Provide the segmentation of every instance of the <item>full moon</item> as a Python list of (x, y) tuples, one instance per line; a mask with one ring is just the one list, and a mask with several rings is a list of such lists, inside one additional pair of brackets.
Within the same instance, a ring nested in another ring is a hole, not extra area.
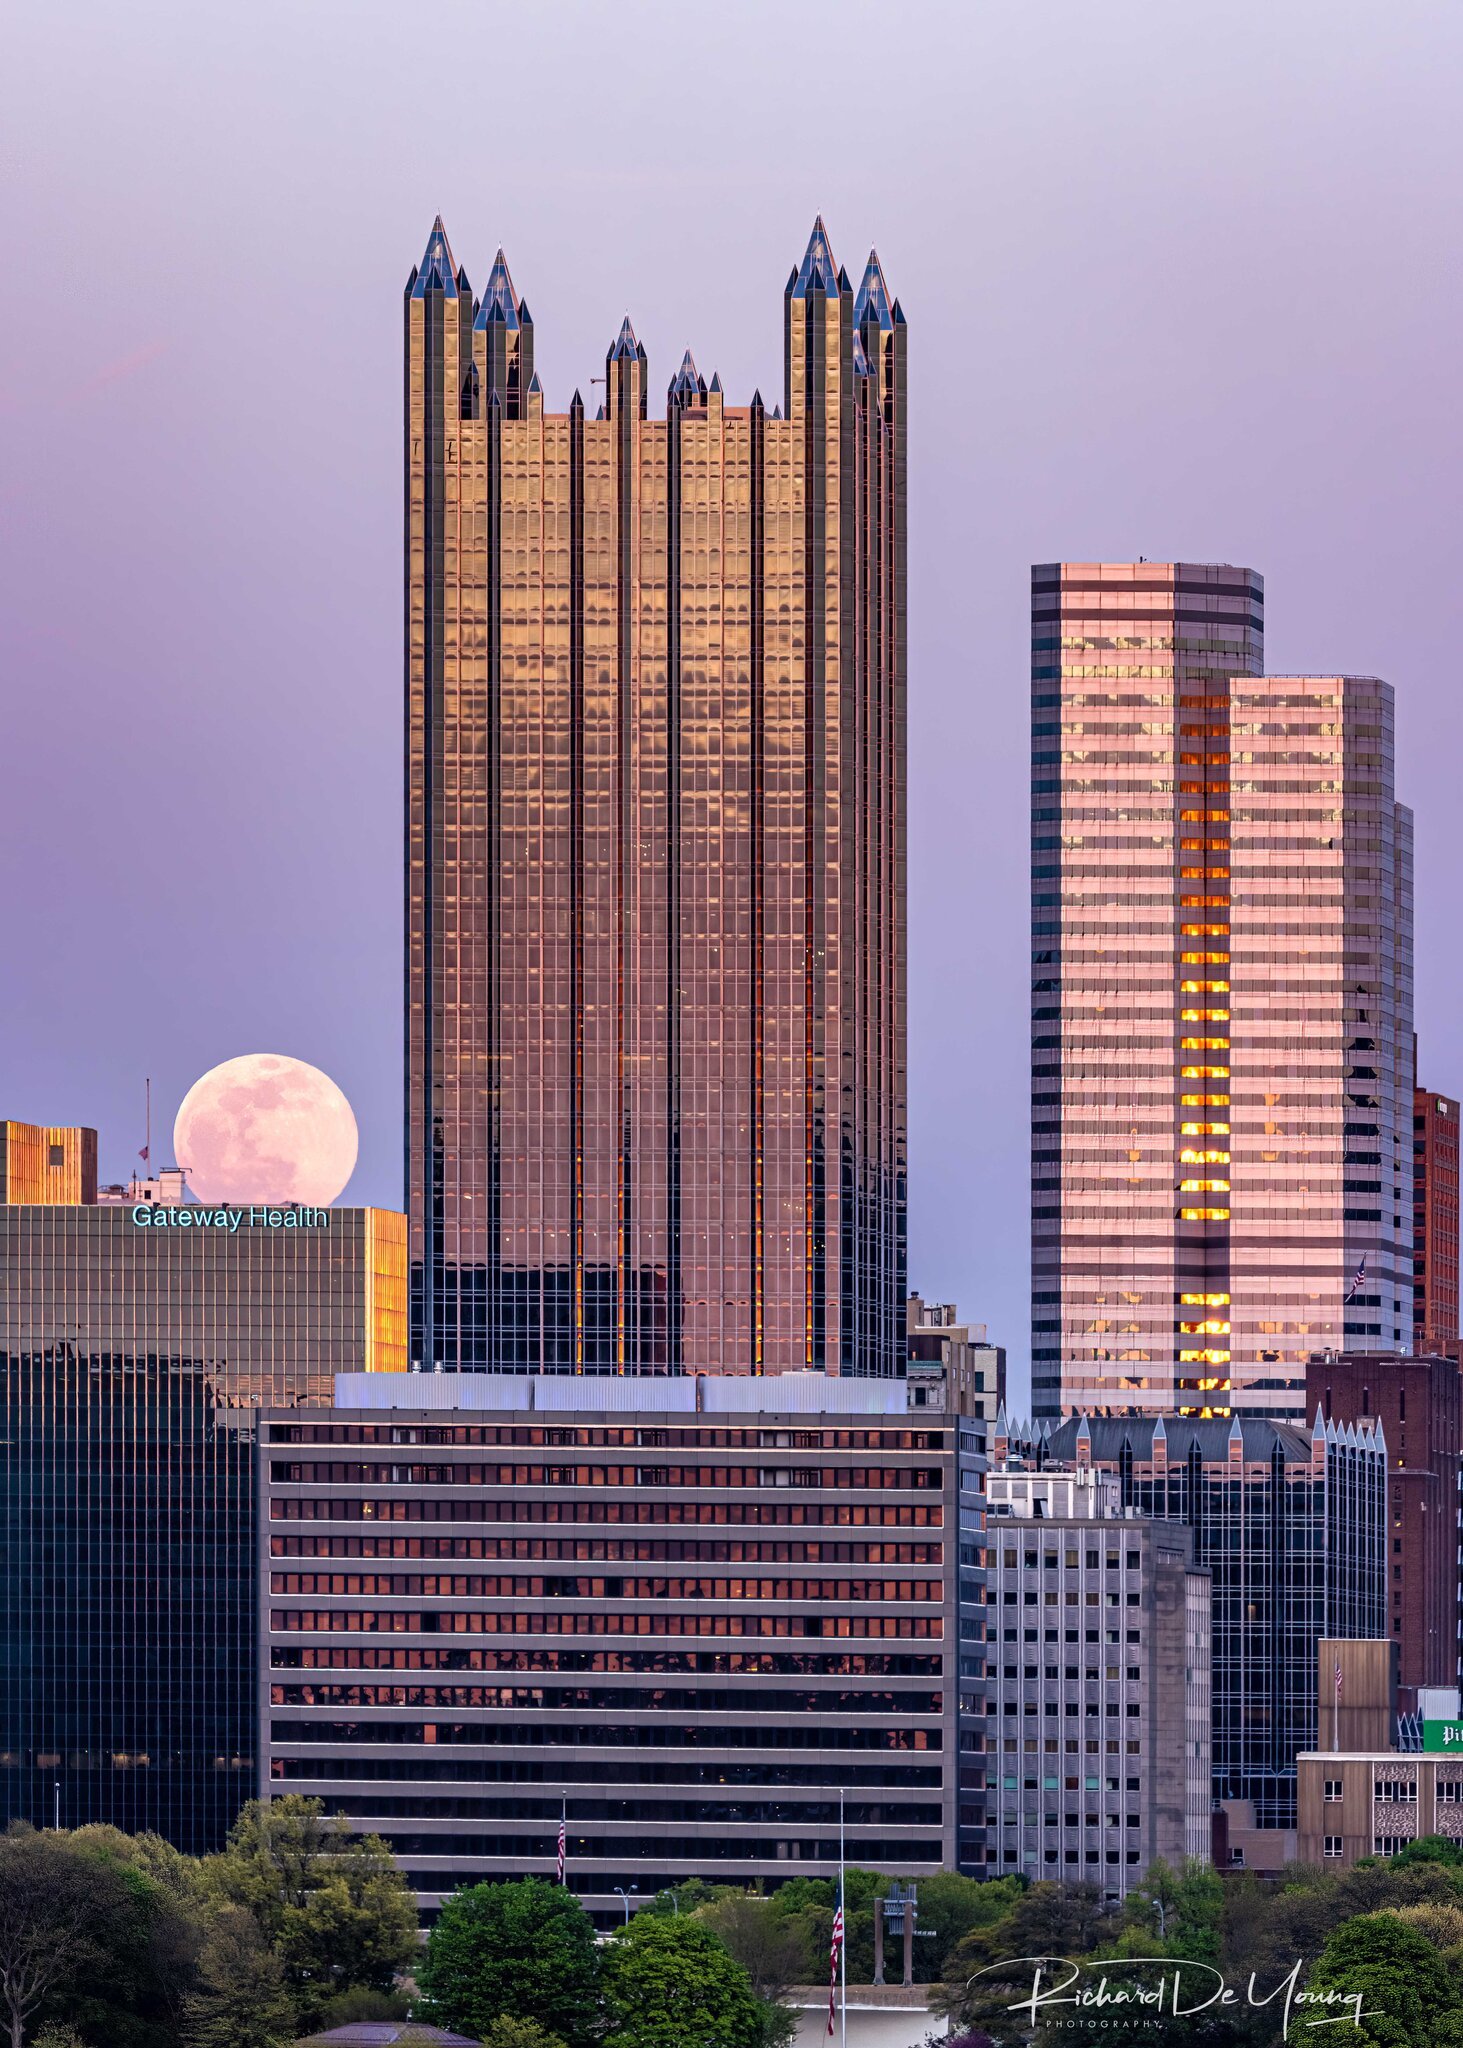
[(358, 1152), (358, 1131), (348, 1099), (325, 1073), (303, 1061), (278, 1054), (251, 1054), (230, 1059), (206, 1072), (189, 1090), (177, 1113), (174, 1129), (175, 1158), (194, 1194), (203, 1202), (329, 1205), (338, 1198), (353, 1172)]

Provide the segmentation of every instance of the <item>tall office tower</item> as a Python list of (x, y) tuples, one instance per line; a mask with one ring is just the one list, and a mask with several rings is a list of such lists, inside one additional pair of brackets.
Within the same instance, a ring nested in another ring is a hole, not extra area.
[(1456, 1356), (1459, 1335), (1460, 1205), (1459, 1101), (1415, 1087), (1413, 1111), (1413, 1349), (1420, 1353), (1450, 1348)]
[(818, 224), (785, 292), (784, 403), (732, 406), (687, 355), (669, 387), (665, 418), (649, 417), (649, 364), (627, 318), (605, 361), (603, 404), (549, 413), (534, 368), (534, 325), (500, 254), (478, 299), (437, 224), (406, 289), (407, 1173), (413, 1279), (413, 1362), (424, 1369), (614, 1373), (802, 1370), (893, 1375), (902, 1363), (905, 1272), (905, 322), (873, 255), (855, 292)]
[(94, 1128), (82, 1127), (43, 1127), (0, 1119), (0, 1203), (85, 1205), (97, 1202), (97, 1134)]
[(1393, 692), (1374, 678), (1262, 677), (1261, 579), (1242, 569), (1142, 563), (1044, 565), (1033, 570), (1033, 1390), (1035, 1411), (1304, 1415), (1305, 1362), (1313, 1349), (1406, 1344), (1412, 1267), (1403, 1152), (1411, 1119), (1411, 816), (1393, 801)]
[(328, 1401), (336, 1369), (403, 1372), (406, 1362), (406, 1231), (402, 1215), (363, 1209), (189, 1208), (140, 1200), (132, 1204), (0, 1205), (0, 1829), (14, 1819), (73, 1827), (94, 1821), (161, 1833), (187, 1852), (216, 1851), (243, 1801), (255, 1795), (255, 1429), (261, 1406)]

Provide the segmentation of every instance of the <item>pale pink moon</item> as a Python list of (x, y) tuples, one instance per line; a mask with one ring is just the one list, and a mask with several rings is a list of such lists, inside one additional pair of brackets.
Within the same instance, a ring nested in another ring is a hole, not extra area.
[(187, 1091), (174, 1125), (174, 1156), (196, 1198), (206, 1202), (329, 1205), (340, 1195), (354, 1170), (358, 1149), (358, 1129), (346, 1096), (326, 1074), (305, 1062), (282, 1055), (254, 1054), (233, 1058), (209, 1070)]

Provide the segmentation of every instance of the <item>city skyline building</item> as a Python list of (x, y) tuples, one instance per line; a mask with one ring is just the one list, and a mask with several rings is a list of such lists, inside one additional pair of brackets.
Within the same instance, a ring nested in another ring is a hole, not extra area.
[(1122, 1507), (1144, 1518), (1183, 1522), (1195, 1532), (1194, 1562), (1211, 1572), (1213, 1797), (1237, 1827), (1265, 1832), (1295, 1828), (1295, 1756), (1316, 1744), (1315, 1646), (1320, 1637), (1377, 1638), (1387, 1633), (1388, 1444), (1382, 1427), (1315, 1419), (1308, 1431), (1251, 1418), (1081, 1417), (1023, 1427), (1001, 1414), (990, 1440), (990, 1473), (1066, 1471), (1107, 1475), (1120, 1482)]
[(215, 1851), (256, 1783), (255, 1586), (256, 1428), (261, 1406), (329, 1401), (336, 1370), (405, 1371), (407, 1314), (405, 1217), (362, 1208), (290, 1212), (293, 1223), (260, 1221), (281, 1211), (196, 1209), (141, 1202), (78, 1205), (0, 1204), (0, 1827), (19, 1819), (40, 1827), (106, 1822), (133, 1832), (153, 1829), (190, 1854)]
[(1423, 1353), (1450, 1350), (1456, 1355), (1459, 1341), (1460, 1234), (1459, 1203), (1460, 1190), (1459, 1101), (1429, 1090), (1415, 1087), (1413, 1109), (1413, 1223), (1414, 1245), (1413, 1351)]
[(333, 1408), (268, 1412), (262, 1420), (265, 1510), (259, 1527), (261, 1796), (314, 1795), (388, 1841), (428, 1915), (461, 1883), (551, 1874), (562, 1813), (568, 1886), (604, 1926), (620, 1920), (618, 1892), (650, 1895), (691, 1880), (762, 1888), (837, 1871), (841, 1794), (849, 1858), (915, 1875), (984, 1867), (984, 1506), (976, 1424), (951, 1412), (905, 1412), (903, 1385), (802, 1375), (619, 1379), (478, 1375), (339, 1378)]
[(1098, 1884), (1111, 1899), (1124, 1897), (1158, 1857), (1175, 1869), (1211, 1855), (1211, 1578), (1194, 1560), (1194, 1531), (1170, 1520), (1142, 1518), (1125, 1505), (1120, 1478), (1088, 1467), (1066, 1471), (993, 1470), (987, 1474), (988, 1616), (987, 1750), (989, 1761), (986, 1874)]
[(1316, 1348), (1408, 1347), (1412, 1291), (1411, 1162), (1412, 928), (1411, 815), (1394, 800), (1394, 693), (1374, 677), (1263, 676), (1263, 584), (1256, 572), (1216, 564), (1038, 564), (1032, 578), (1032, 805), (1033, 1403), (1036, 1413), (1247, 1413), (1303, 1422), (1306, 1360)]
[(97, 1202), (97, 1131), (90, 1127), (40, 1127), (8, 1119), (0, 1121), (0, 1204), (88, 1204)]
[(500, 252), (478, 298), (437, 221), (405, 294), (406, 675), (406, 1174), (411, 1235), (413, 1362), (424, 1369), (619, 1374), (691, 1371), (897, 1375), (903, 1365), (906, 1267), (905, 652), (906, 324), (873, 254), (855, 290), (818, 222), (785, 293), (782, 401), (734, 406), (687, 354), (669, 386), (665, 418), (650, 416), (648, 360), (627, 317), (605, 361), (602, 404), (549, 412), (534, 367), (534, 323)]

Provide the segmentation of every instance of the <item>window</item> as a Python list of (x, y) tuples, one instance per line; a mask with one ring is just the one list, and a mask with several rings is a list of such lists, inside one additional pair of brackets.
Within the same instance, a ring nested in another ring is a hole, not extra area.
[(50, 1168), (55, 1169), (64, 1167), (65, 1161), (64, 1147), (59, 1144), (51, 1144), (48, 1149), (48, 1163)]
[(1387, 1802), (1400, 1802), (1415, 1801), (1417, 1796), (1417, 1788), (1414, 1781), (1376, 1780), (1374, 1787), (1374, 1795), (1377, 1800)]
[(1333, 1779), (1324, 1781), (1324, 1802), (1333, 1803), (1341, 1801), (1342, 1797), (1342, 1781)]
[(1326, 1858), (1339, 1858), (1342, 1854), (1342, 1840), (1340, 1836), (1327, 1835), (1324, 1839), (1323, 1848), (1323, 1853)]
[(1440, 1780), (1436, 1786), (1436, 1799), (1448, 1801), (1463, 1801), (1463, 1781), (1451, 1780)]
[(1399, 1854), (1405, 1845), (1408, 1838), (1387, 1836), (1377, 1836), (1374, 1843), (1374, 1853), (1390, 1857)]

